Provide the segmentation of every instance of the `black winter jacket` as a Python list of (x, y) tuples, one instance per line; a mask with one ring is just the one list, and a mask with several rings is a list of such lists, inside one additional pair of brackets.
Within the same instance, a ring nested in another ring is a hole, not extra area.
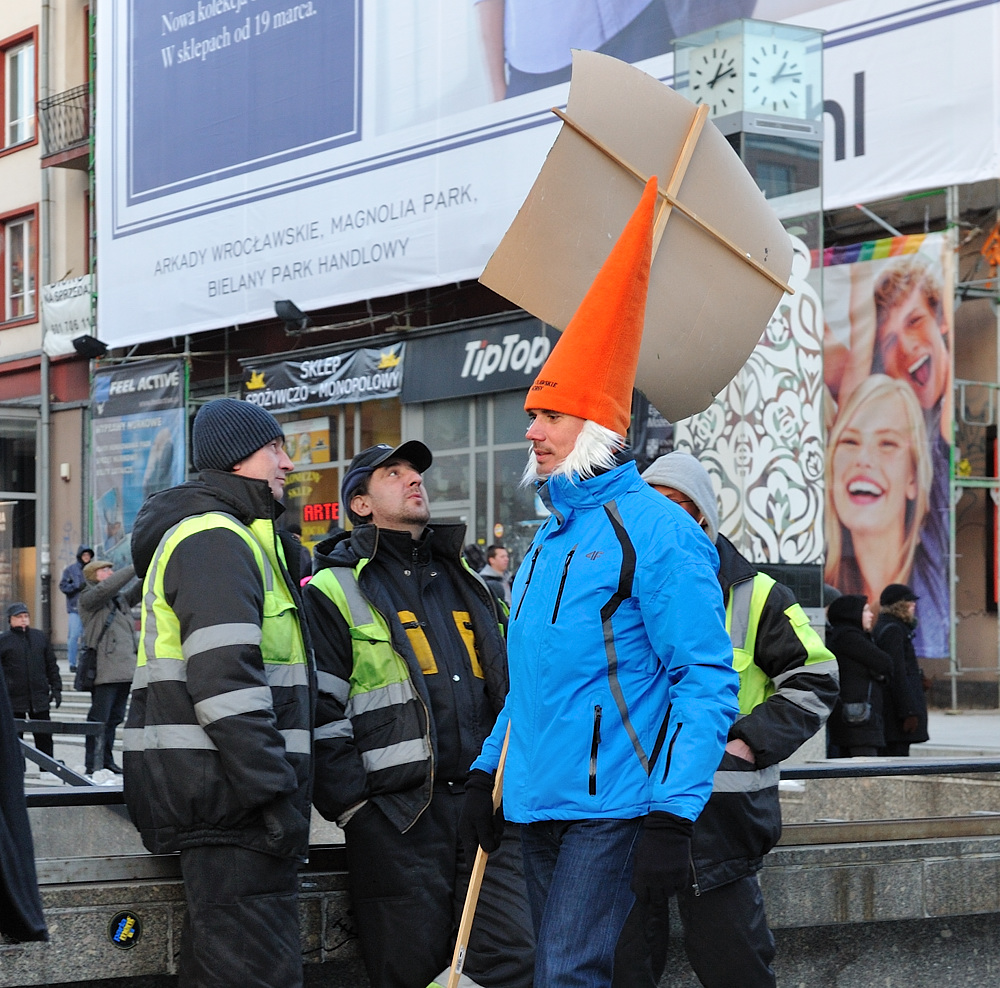
[(0, 636), (0, 660), (12, 709), (21, 712), (48, 710), (50, 701), (60, 697), (62, 688), (57, 662), (52, 648), (43, 632), (30, 627), (26, 629), (11, 628)]
[[(755, 766), (730, 753), (724, 753), (711, 797), (696, 821), (692, 841), (692, 854), (698, 891), (711, 890), (760, 870), (765, 856), (781, 835), (781, 814), (778, 789), (777, 763), (788, 757), (822, 727), (838, 693), (836, 669), (832, 657), (816, 662), (822, 642), (815, 637), (816, 651), (807, 651), (787, 612), (797, 603), (790, 589), (775, 582), (761, 611), (754, 649), (754, 664), (780, 684), (778, 690), (731, 726), (728, 740), (740, 738), (755, 752)], [(734, 586), (755, 577), (758, 571), (723, 535), (716, 542), (720, 560), (719, 579), (727, 605)], [(718, 778), (739, 773), (748, 780), (773, 766), (773, 784), (750, 791), (719, 791)]]
[[(315, 677), (298, 587), (283, 565), (280, 573), (295, 604), (307, 660), (304, 677), (291, 665), (287, 681), (268, 679), (257, 634), (264, 621), (265, 592), (257, 559), (244, 539), (228, 528), (214, 527), (186, 537), (171, 553), (163, 571), (163, 596), (178, 620), (183, 651), (183, 678), (145, 678), (146, 665), (137, 670), (125, 731), (124, 784), (127, 807), (146, 847), (154, 854), (209, 844), (232, 844), (287, 858), (304, 858), (308, 850), (308, 824), (311, 807), (311, 731)], [(164, 534), (184, 519), (210, 512), (225, 512), (247, 527), (259, 519), (268, 522), (275, 539), (273, 521), (283, 510), (264, 481), (243, 478), (228, 472), (205, 470), (200, 479), (149, 496), (137, 516), (132, 537), (132, 552), (137, 574), (146, 576)], [(146, 746), (145, 736), (162, 725), (174, 727), (183, 740), (187, 725), (201, 725), (211, 744)], [(231, 701), (236, 709), (206, 721), (195, 707), (224, 709)], [(151, 640), (156, 637), (155, 620), (144, 611), (144, 631)], [(152, 642), (143, 642), (149, 656)]]
[[(317, 706), (315, 806), (325, 818), (334, 820), (361, 801), (371, 798), (402, 833), (414, 824), (430, 801), (433, 781), (438, 778), (439, 740), (435, 706), (419, 662), (397, 612), (408, 607), (400, 597), (400, 588), (389, 586), (375, 565), (364, 565), (357, 584), (363, 596), (389, 624), (392, 648), (405, 662), (418, 699), (382, 708), (380, 723), (372, 723), (363, 711), (352, 716), (346, 690), (354, 669), (351, 633), (338, 608), (314, 580), (305, 587), (304, 600), (315, 642), (320, 688)], [(448, 572), (451, 586), (458, 596), (455, 606), (469, 613), (477, 655), (483, 671), (489, 721), (479, 726), (483, 738), (489, 733), (506, 696), (508, 685), (505, 642), (502, 636), (497, 602), (480, 578), (460, 562), (465, 525), (434, 525), (423, 538), (423, 551), (429, 551), (432, 562)], [(314, 567), (317, 575), (329, 567), (355, 568), (360, 561), (377, 557), (380, 551), (380, 530), (370, 523), (334, 537), (316, 546)], [(369, 774), (363, 761), (366, 742), (376, 734), (381, 745), (423, 738), (429, 742), (427, 758)]]
[[(841, 748), (864, 747), (882, 747), (884, 743), (884, 729), (881, 711), (883, 693), (891, 673), (892, 658), (875, 645), (870, 634), (862, 629), (862, 614), (867, 599), (859, 595), (844, 595), (832, 602), (828, 609), (827, 616), (830, 627), (827, 636), (827, 644), (836, 657), (840, 668), (841, 698), (830, 720), (830, 738), (833, 744)], [(842, 704), (866, 702), (870, 699), (872, 709), (872, 717), (867, 724), (848, 724), (843, 718)]]
[[(890, 682), (892, 688), (885, 692), (882, 708), (886, 743), (920, 743), (928, 740), (928, 717), (922, 676), (913, 645), (915, 627), (906, 622), (903, 610), (890, 607), (881, 610), (873, 632), (874, 638), (879, 647), (891, 656), (893, 665)], [(917, 717), (917, 728), (908, 735), (902, 731), (903, 720), (911, 716)]]

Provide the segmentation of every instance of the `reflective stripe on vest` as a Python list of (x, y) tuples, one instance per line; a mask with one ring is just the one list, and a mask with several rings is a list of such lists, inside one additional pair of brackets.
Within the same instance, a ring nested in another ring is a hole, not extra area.
[(734, 653), (734, 667), (738, 673), (740, 682), (738, 699), (740, 716), (745, 716), (775, 692), (775, 687), (769, 676), (754, 663), (755, 644), (760, 616), (771, 589), (776, 582), (765, 574), (759, 573), (751, 580), (744, 581), (731, 587), (726, 608), (726, 630), (730, 635)]
[[(275, 552), (272, 523), (260, 518), (248, 527), (224, 512), (209, 512), (182, 520), (164, 534), (150, 564), (143, 585), (142, 623), (133, 689), (141, 689), (161, 681), (187, 681), (187, 660), (213, 648), (250, 644), (260, 648), (269, 688), (308, 686), (308, 663), (294, 600), (280, 572), (281, 559)], [(262, 626), (224, 622), (195, 631), (182, 643), (178, 618), (165, 599), (164, 575), (173, 551), (187, 538), (198, 533), (221, 528), (230, 530), (245, 541), (259, 567), (264, 600)], [(260, 687), (231, 691), (203, 700), (196, 708), (200, 724), (207, 724), (227, 716), (260, 709), (273, 709), (272, 690)], [(143, 740), (130, 738), (132, 747), (160, 748), (165, 747), (214, 748), (200, 725), (158, 725), (145, 728)], [(308, 741), (297, 736), (302, 732), (284, 732), (288, 751), (309, 751)]]
[[(352, 670), (349, 684), (328, 673), (320, 682), (320, 688), (344, 702), (347, 720), (376, 709), (397, 706), (413, 701), (422, 704), (413, 685), (407, 664), (392, 646), (390, 629), (380, 613), (366, 600), (358, 585), (358, 575), (368, 560), (362, 560), (355, 569), (328, 567), (314, 576), (310, 584), (325, 594), (337, 607), (348, 626), (352, 645)], [(371, 772), (427, 759), (430, 751), (426, 737), (405, 741), (360, 752), (366, 771)], [(331, 730), (320, 728), (317, 739), (347, 736), (347, 732), (342, 726)]]

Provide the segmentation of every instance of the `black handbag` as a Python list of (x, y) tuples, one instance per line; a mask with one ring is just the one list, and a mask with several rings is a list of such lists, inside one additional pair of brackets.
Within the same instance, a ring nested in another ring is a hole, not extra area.
[(74, 690), (81, 692), (92, 692), (95, 686), (97, 657), (97, 649), (105, 633), (114, 619), (116, 609), (112, 607), (94, 646), (87, 646), (79, 651), (76, 672), (74, 680)]
[(868, 691), (866, 701), (842, 704), (842, 719), (847, 724), (856, 726), (868, 724), (872, 716), (872, 707), (871, 700), (872, 684), (869, 680)]

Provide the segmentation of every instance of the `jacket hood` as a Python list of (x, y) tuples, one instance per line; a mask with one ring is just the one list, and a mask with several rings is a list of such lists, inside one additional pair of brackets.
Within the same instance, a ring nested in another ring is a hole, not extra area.
[(131, 540), (132, 557), (137, 577), (143, 579), (163, 535), (171, 528), (186, 518), (212, 511), (221, 511), (232, 515), (245, 525), (257, 519), (276, 519), (284, 510), (284, 506), (275, 500), (266, 481), (245, 478), (226, 471), (204, 470), (199, 478), (154, 494), (147, 498), (136, 517)]
[[(316, 545), (314, 549), (314, 572), (333, 566), (354, 568), (361, 559), (372, 559), (379, 550), (379, 529), (373, 523), (354, 527), (350, 532), (340, 533)], [(424, 538), (430, 537), (429, 546), (431, 554), (453, 558), (461, 557), (466, 529), (464, 524), (431, 524), (425, 531)]]
[(860, 595), (842, 595), (830, 604), (827, 613), (828, 620), (831, 625), (847, 625), (863, 630), (862, 619), (863, 610), (867, 602), (867, 597)]
[(95, 557), (94, 551), (91, 546), (82, 544), (77, 548), (76, 557), (77, 561), (84, 566), (84, 562), (82, 556), (84, 552), (90, 552), (92, 560)]

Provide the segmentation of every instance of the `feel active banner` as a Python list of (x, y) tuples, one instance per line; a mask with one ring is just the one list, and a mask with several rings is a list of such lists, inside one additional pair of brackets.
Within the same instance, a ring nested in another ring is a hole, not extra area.
[(824, 29), (824, 94), (813, 110), (827, 122), (823, 164), (827, 208), (997, 174), (995, 91), (998, 0), (843, 0), (423, 0), (418, 5), (378, 0), (98, 0), (97, 188), (99, 253), (98, 336), (117, 347), (273, 317), (275, 300), (290, 299), (305, 310), (477, 278), (535, 179), (560, 124), (549, 108), (565, 104), (572, 47), (596, 49), (637, 64), (669, 85), (673, 79), (672, 38), (736, 18), (786, 19)]

